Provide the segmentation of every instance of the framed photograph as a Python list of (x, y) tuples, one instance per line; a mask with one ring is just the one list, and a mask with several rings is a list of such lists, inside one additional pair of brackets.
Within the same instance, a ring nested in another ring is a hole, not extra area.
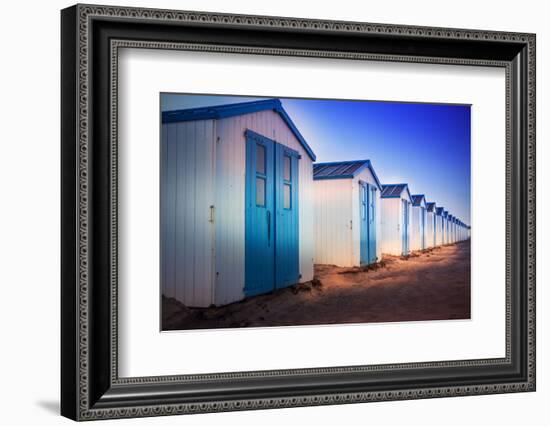
[(62, 343), (61, 412), (76, 420), (150, 416), (529, 391), (535, 391), (535, 35), (502, 32), (84, 5), (77, 5), (61, 11), (62, 85)]

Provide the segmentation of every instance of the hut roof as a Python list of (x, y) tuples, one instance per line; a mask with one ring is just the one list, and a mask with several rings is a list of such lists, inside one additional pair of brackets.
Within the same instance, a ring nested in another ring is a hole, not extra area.
[(434, 202), (428, 202), (427, 205), (427, 211), (430, 212), (435, 212), (436, 210), (436, 203)]
[(352, 161), (331, 162), (325, 163), (313, 163), (313, 180), (334, 179), (340, 179), (353, 178), (367, 168), (370, 170), (380, 190), (382, 190), (382, 186), (371, 164), (370, 160), (356, 160)]
[(162, 123), (170, 123), (199, 120), (218, 119), (225, 118), (268, 110), (272, 110), (278, 113), (300, 143), (311, 159), (315, 162), (316, 156), (282, 106), (281, 100), (275, 98), (264, 100), (213, 106), (176, 110), (162, 112)]
[(392, 184), (382, 185), (382, 189), (381, 198), (400, 198), (402, 194), (406, 189), (409, 200), (413, 201), (412, 200), (408, 186), (405, 182), (400, 184)]
[(416, 194), (411, 196), (413, 206), (421, 206), (422, 202), (423, 199), (425, 204), (425, 195), (423, 194)]

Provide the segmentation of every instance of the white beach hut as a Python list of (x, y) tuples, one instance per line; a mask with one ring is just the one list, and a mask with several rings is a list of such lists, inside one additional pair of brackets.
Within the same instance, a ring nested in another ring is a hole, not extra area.
[(454, 215), (450, 215), (449, 223), (450, 227), (450, 243), (454, 243), (456, 242), (455, 225), (455, 219)]
[(369, 160), (319, 163), (313, 164), (314, 214), (315, 254), (314, 259), (316, 264), (332, 264), (344, 267), (359, 266), (373, 263), (381, 259), (381, 224), (380, 203), (381, 185), (372, 165)]
[(442, 216), (443, 233), (442, 236), (442, 244), (448, 244), (448, 236), (449, 238), (448, 231), (448, 223), (447, 219), (448, 215), (448, 211), (444, 210), (443, 209)]
[(436, 202), (427, 202), (426, 205), (426, 243), (428, 248), (436, 246), (437, 233), (436, 212)]
[(163, 294), (191, 307), (203, 307), (226, 304), (313, 278), (313, 163), (315, 155), (277, 99), (163, 112), (161, 138), (161, 275)]
[(451, 216), (451, 241), (452, 243), (456, 243), (456, 219), (452, 214)]
[(411, 250), (423, 250), (427, 247), (426, 236), (426, 224), (427, 220), (426, 209), (426, 200), (424, 194), (416, 194), (411, 196), (412, 200), (411, 217)]
[(444, 244), (444, 238), (445, 232), (443, 212), (444, 212), (444, 208), (442, 207), (436, 207), (436, 246), (439, 246)]
[(412, 199), (407, 184), (392, 184), (390, 185), (382, 185), (381, 202), (381, 210), (382, 218), (381, 222), (382, 230), (382, 253), (397, 255), (405, 255), (409, 254), (410, 248), (411, 208)]

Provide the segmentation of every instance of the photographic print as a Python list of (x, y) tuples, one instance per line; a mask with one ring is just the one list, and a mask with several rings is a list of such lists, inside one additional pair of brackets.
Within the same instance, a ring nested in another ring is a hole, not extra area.
[(161, 93), (160, 228), (161, 330), (177, 330), (316, 325), (470, 319), (470, 261), (471, 105), (370, 101)]

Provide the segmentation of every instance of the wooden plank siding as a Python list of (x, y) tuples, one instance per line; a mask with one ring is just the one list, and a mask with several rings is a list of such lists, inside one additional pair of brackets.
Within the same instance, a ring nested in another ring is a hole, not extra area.
[(436, 215), (436, 245), (439, 246), (443, 244), (443, 219), (441, 215)]
[(400, 222), (402, 221), (402, 217), (401, 198), (381, 198), (381, 205), (382, 227), (382, 252), (385, 254), (400, 255), (402, 247), (401, 232)]
[(314, 208), (315, 238), (315, 264), (332, 264), (345, 267), (350, 267), (356, 265), (353, 244), (353, 234), (359, 223), (358, 217), (355, 221), (355, 227), (353, 221), (353, 210), (356, 200), (352, 193), (352, 179), (331, 179), (314, 181)]
[(213, 181), (213, 155), (214, 151), (213, 136), (214, 125), (212, 120), (197, 121), (163, 124), (163, 131), (168, 137), (162, 141), (166, 146), (160, 149), (164, 156), (161, 171), (162, 187), (161, 206), (161, 217), (163, 268), (161, 275), (163, 294), (185, 302), (190, 306), (207, 306), (213, 303), (212, 292), (213, 256), (212, 244), (214, 228), (210, 220), (210, 206), (214, 204)]
[[(409, 200), (408, 198), (399, 197), (401, 198), (381, 198), (382, 211), (382, 251), (384, 254), (397, 255), (402, 255), (403, 249), (402, 230), (404, 225), (403, 220), (403, 206), (402, 200), (406, 199)], [(407, 234), (410, 247), (411, 235), (411, 213), (408, 217)], [(412, 206), (409, 202), (409, 214), (412, 210)]]
[(436, 216), (434, 212), (427, 212), (426, 215), (426, 243), (428, 248), (434, 247), (435, 245), (435, 240), (436, 236), (435, 231), (435, 220)]

